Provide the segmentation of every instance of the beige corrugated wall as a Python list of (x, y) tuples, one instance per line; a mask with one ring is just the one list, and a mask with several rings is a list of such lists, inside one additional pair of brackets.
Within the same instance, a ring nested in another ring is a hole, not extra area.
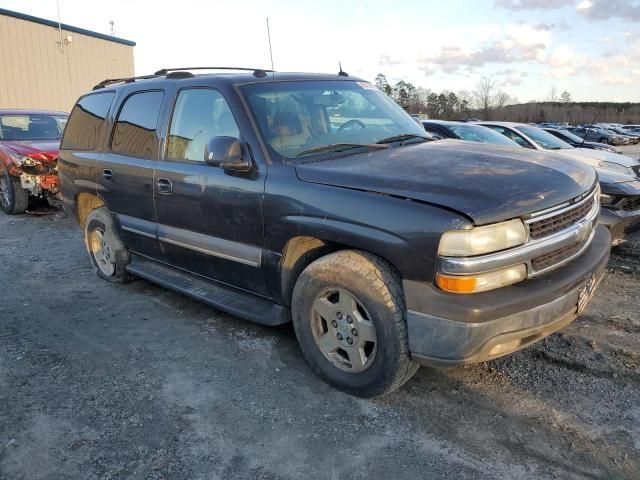
[(89, 90), (97, 83), (107, 78), (120, 78), (134, 75), (133, 47), (73, 32), (62, 30), (63, 39), (70, 35), (73, 41), (59, 48), (59, 33), (56, 28), (16, 18), (0, 15), (0, 108), (31, 108), (70, 111), (78, 97)]

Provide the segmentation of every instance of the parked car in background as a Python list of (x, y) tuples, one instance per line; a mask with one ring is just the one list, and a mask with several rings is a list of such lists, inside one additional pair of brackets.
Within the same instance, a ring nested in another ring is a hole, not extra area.
[(49, 195), (56, 195), (59, 189), (56, 165), (60, 140), (69, 114), (61, 112), (34, 110), (0, 110), (0, 206), (6, 214), (21, 214), (27, 210), (30, 198), (43, 198)]
[(446, 138), (508, 146), (515, 147), (519, 146), (504, 136), (488, 128), (482, 126), (464, 122), (447, 121), (437, 120), (430, 120), (421, 122), (426, 131), (436, 139), (442, 139)]
[(542, 128), (544, 130), (572, 146), (576, 148), (582, 148), (600, 150), (608, 151), (612, 153), (622, 153), (621, 150), (616, 149), (615, 147), (607, 144), (594, 142), (588, 142), (566, 129), (548, 128)]
[(613, 126), (606, 129), (614, 133), (623, 137), (628, 137), (629, 139), (629, 143), (636, 144), (640, 141), (640, 136), (636, 135), (632, 132), (616, 126)]
[[(612, 242), (614, 246), (623, 242), (627, 232), (640, 226), (640, 168), (640, 162), (628, 157), (600, 150), (575, 148), (544, 130), (531, 125), (508, 122), (482, 122), (481, 124), (490, 128), (506, 136), (524, 148), (546, 151), (552, 151), (569, 158), (583, 162), (594, 167), (598, 173), (603, 198), (600, 222), (608, 227), (612, 234)], [(616, 199), (614, 203), (609, 202), (610, 198)]]
[(610, 250), (611, 234), (596, 222), (600, 208), (598, 179), (593, 168), (549, 154), (542, 163), (539, 152), (458, 141), (429, 141), (423, 128), (371, 83), (342, 75), (278, 73), (275, 77), (263, 71), (195, 75), (185, 70), (163, 70), (148, 78), (104, 81), (75, 105), (62, 142), (59, 167), (65, 206), (83, 228), (90, 259), (101, 279), (123, 282), (132, 273), (252, 321), (274, 326), (291, 320), (301, 349), (313, 370), (335, 387), (367, 398), (396, 390), (415, 373), (419, 364), (452, 366), (494, 359), (524, 347), (567, 325), (582, 312), (604, 272)]
[(626, 130), (640, 130), (640, 125), (638, 124), (630, 124), (626, 125), (622, 125), (624, 126), (620, 127)]
[(585, 127), (569, 127), (567, 130), (586, 141), (609, 144), (610, 145), (622, 145), (624, 142), (622, 138), (612, 132), (609, 132), (600, 128), (594, 127), (589, 128)]

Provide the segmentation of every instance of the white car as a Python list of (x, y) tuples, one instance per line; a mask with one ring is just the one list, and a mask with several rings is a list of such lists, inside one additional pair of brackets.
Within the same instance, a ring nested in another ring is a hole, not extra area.
[(626, 233), (640, 227), (640, 161), (618, 154), (605, 151), (579, 148), (575, 148), (563, 141), (538, 127), (521, 123), (484, 121), (477, 124), (490, 128), (504, 135), (522, 147), (542, 151), (550, 151), (593, 166), (599, 175), (602, 194), (601, 199), (602, 210), (599, 221), (610, 229), (612, 236), (612, 244), (617, 245), (623, 242)]

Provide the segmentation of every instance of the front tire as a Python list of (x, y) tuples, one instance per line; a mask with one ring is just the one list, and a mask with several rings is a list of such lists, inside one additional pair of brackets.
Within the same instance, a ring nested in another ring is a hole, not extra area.
[(345, 392), (362, 397), (374, 397), (388, 394), (401, 386), (413, 376), (418, 368), (418, 364), (412, 361), (409, 353), (404, 301), (399, 276), (388, 264), (379, 258), (366, 252), (347, 250), (327, 255), (310, 264), (300, 275), (293, 291), (292, 306), (293, 325), (302, 352), (314, 371), (328, 383)]
[(25, 213), (28, 207), (29, 197), (29, 192), (23, 188), (19, 178), (10, 175), (6, 168), (2, 168), (0, 172), (0, 206), (5, 213), (11, 215), (16, 215)]
[(130, 255), (119, 236), (115, 227), (112, 216), (107, 208), (101, 207), (90, 212), (85, 221), (85, 229), (84, 234), (86, 247), (93, 266), (98, 276), (107, 281), (118, 283), (125, 283), (130, 280), (130, 276), (125, 269), (130, 260)]

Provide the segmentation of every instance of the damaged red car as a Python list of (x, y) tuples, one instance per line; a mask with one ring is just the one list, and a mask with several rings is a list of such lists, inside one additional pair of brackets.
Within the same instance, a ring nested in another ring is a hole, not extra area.
[(57, 169), (57, 160), (60, 141), (68, 117), (68, 113), (37, 110), (0, 110), (0, 206), (6, 214), (22, 214), (29, 208), (30, 200), (42, 200), (58, 194), (59, 188)]

